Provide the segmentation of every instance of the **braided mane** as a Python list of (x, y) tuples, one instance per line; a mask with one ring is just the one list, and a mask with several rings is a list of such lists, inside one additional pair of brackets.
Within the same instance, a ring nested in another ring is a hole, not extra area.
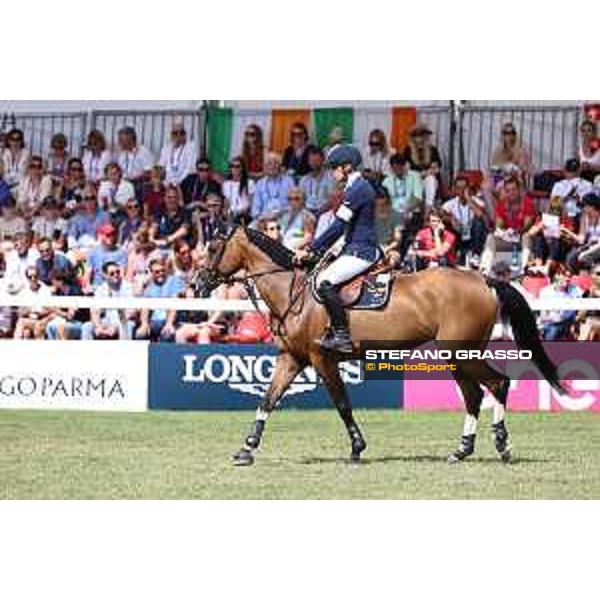
[(262, 251), (279, 266), (285, 269), (293, 270), (293, 258), (294, 254), (287, 248), (280, 243), (274, 240), (263, 233), (256, 229), (244, 227), (244, 231), (248, 239), (252, 243)]

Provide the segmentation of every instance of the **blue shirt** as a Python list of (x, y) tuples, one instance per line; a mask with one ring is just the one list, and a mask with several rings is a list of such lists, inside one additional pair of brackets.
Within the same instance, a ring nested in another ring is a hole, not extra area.
[(276, 214), (281, 212), (288, 208), (288, 194), (291, 188), (295, 186), (292, 177), (286, 176), (271, 177), (267, 176), (260, 179), (256, 185), (252, 210), (252, 217), (255, 218)]
[(36, 269), (42, 282), (47, 285), (51, 285), (51, 275), (52, 271), (60, 271), (70, 273), (72, 269), (72, 266), (69, 260), (62, 254), (55, 253), (50, 261), (44, 261), (41, 257), (36, 260)]
[(113, 262), (119, 265), (124, 271), (128, 263), (128, 256), (126, 251), (122, 248), (106, 249), (101, 246), (94, 248), (88, 258), (88, 263), (92, 271), (90, 281), (94, 289), (103, 283), (105, 279), (104, 274), (102, 270), (104, 265), (108, 262)]
[(87, 214), (78, 213), (71, 220), (69, 225), (68, 236), (74, 238), (77, 240), (84, 235), (93, 236), (95, 239), (97, 231), (100, 226), (110, 222), (110, 217), (108, 213), (103, 211), (97, 211), (96, 215), (91, 216)]
[(137, 219), (127, 219), (121, 223), (119, 230), (119, 243), (122, 244), (132, 241), (135, 233), (138, 231), (142, 224), (142, 218)]
[(9, 186), (5, 180), (4, 179), (0, 179), (0, 208), (3, 208), (5, 206), (5, 202), (10, 195), (11, 195), (11, 191)]
[[(151, 281), (145, 289), (143, 296), (147, 298), (171, 298), (176, 297), (185, 289), (185, 285), (180, 277), (169, 276), (161, 286), (153, 281)], [(163, 309), (158, 309), (151, 312), (150, 319), (153, 321), (157, 321), (166, 320), (167, 316), (167, 311)]]
[(312, 173), (304, 176), (300, 181), (299, 186), (304, 192), (306, 200), (306, 206), (309, 210), (318, 211), (327, 205), (330, 195), (334, 189), (334, 180), (328, 172), (323, 171), (317, 179)]

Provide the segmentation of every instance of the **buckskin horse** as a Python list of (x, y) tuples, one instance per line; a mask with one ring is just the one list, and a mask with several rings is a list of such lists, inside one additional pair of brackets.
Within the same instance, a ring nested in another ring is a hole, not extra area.
[[(240, 226), (227, 226), (215, 236), (208, 247), (205, 267), (198, 278), (197, 288), (205, 296), (222, 283), (243, 282), (256, 305), (252, 282), (268, 308), (277, 333), (276, 342), (280, 352), (277, 358), (272, 381), (257, 409), (254, 424), (242, 447), (233, 457), (235, 465), (246, 466), (253, 464), (255, 451), (259, 448), (266, 421), (293, 380), (306, 366), (312, 365), (323, 381), (347, 430), (350, 440), (352, 461), (358, 461), (367, 444), (354, 418), (350, 400), (339, 372), (339, 362), (359, 357), (358, 340), (414, 340), (414, 347), (431, 340), (439, 344), (451, 340), (472, 341), (478, 341), (482, 350), (487, 345), (498, 311), (510, 321), (518, 348), (532, 351), (532, 360), (554, 389), (564, 394), (556, 368), (547, 356), (539, 338), (534, 315), (522, 295), (508, 283), (486, 279), (476, 272), (446, 268), (431, 269), (414, 274), (392, 276), (389, 298), (384, 308), (376, 310), (350, 310), (350, 325), (356, 352), (342, 355), (325, 351), (316, 343), (329, 323), (325, 310), (314, 297), (307, 272), (294, 266), (292, 251), (257, 230)], [(501, 460), (508, 462), (511, 457), (508, 433), (505, 423), (505, 410), (510, 381), (485, 361), (454, 361), (457, 367), (453, 374), (462, 392), (466, 408), (465, 424), (459, 448), (447, 457), (450, 462), (462, 461), (474, 452), (476, 428), (483, 397), (482, 385), (489, 389), (495, 400), (493, 426), (495, 445)], [(244, 274), (236, 277), (236, 273), (243, 269)]]

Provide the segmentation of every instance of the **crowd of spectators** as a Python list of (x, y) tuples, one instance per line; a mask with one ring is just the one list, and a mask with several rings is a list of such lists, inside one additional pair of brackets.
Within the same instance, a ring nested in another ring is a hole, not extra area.
[[(306, 127), (299, 122), (291, 128), (289, 144), (282, 155), (269, 151), (259, 125), (247, 126), (241, 149), (230, 159), (227, 173), (216, 172), (208, 158), (199, 156), (182, 123), (174, 120), (168, 142), (157, 156), (139, 142), (134, 128), (122, 127), (113, 149), (101, 131), (90, 131), (82, 156), (72, 155), (66, 135), (56, 132), (45, 157), (28, 152), (23, 132), (15, 128), (1, 135), (0, 146), (0, 292), (13, 297), (26, 297), (32, 306), (18, 309), (0, 307), (0, 337), (48, 339), (139, 339), (203, 343), (214, 341), (268, 341), (271, 335), (263, 317), (252, 312), (241, 314), (184, 312), (172, 310), (97, 310), (45, 308), (44, 299), (52, 295), (155, 298), (194, 297), (194, 281), (204, 262), (206, 248), (223, 217), (260, 229), (292, 250), (303, 247), (328, 227), (343, 196), (324, 165), (327, 150), (312, 143)], [(390, 267), (408, 272), (441, 266), (472, 269), (517, 281), (526, 295), (544, 298), (600, 296), (600, 149), (596, 122), (587, 120), (581, 124), (579, 157), (568, 157), (561, 172), (536, 170), (512, 123), (504, 123), (487, 172), (463, 171), (450, 180), (445, 179), (441, 154), (432, 142), (432, 131), (425, 123), (414, 126), (406, 148), (392, 149), (383, 130), (371, 130), (363, 149), (363, 173), (376, 189), (376, 233)], [(540, 315), (540, 329), (547, 339), (600, 338), (600, 320), (596, 314), (556, 311)], [(235, 286), (216, 290), (217, 297), (242, 299), (245, 289)], [(344, 132), (333, 130), (329, 141), (334, 144)]]

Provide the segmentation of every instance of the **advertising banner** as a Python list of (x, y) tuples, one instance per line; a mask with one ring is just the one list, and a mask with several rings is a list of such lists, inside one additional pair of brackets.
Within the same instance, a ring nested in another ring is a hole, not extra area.
[(143, 411), (147, 409), (148, 382), (148, 343), (125, 341), (106, 342), (40, 341), (12, 341), (0, 344), (0, 408), (97, 410), (102, 411)]
[[(276, 347), (265, 345), (231, 345), (185, 346), (166, 344), (152, 344), (149, 349), (149, 409), (213, 410), (236, 409), (254, 409), (267, 390), (274, 370), (277, 351)], [(402, 404), (402, 380), (390, 381), (362, 381), (359, 361), (350, 361), (341, 365), (342, 376), (354, 407), (359, 408), (400, 408)], [(331, 408), (332, 403), (320, 379), (312, 368), (307, 368), (294, 380), (282, 401), (282, 407), (309, 408)]]
[[(522, 380), (511, 382), (511, 387), (508, 398), (508, 409), (514, 411), (581, 411), (585, 410), (594, 411), (600, 411), (600, 380), (578, 380), (570, 382), (570, 393), (567, 397), (559, 394), (544, 380)], [(405, 380), (404, 385), (404, 410), (415, 411), (464, 410), (461, 392), (454, 381), (442, 380)], [(483, 408), (491, 406), (489, 394), (485, 395)]]

